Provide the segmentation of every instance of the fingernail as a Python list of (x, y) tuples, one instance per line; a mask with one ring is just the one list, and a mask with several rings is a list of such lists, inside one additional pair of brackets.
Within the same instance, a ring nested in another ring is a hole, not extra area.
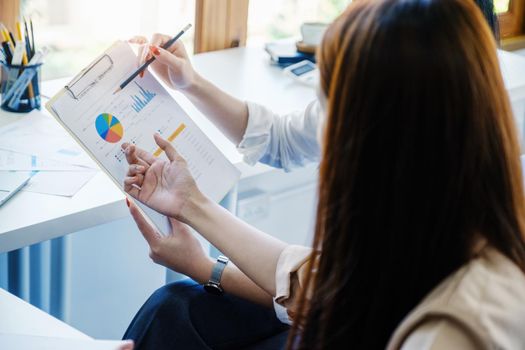
[(150, 50), (153, 54), (157, 56), (161, 54), (160, 53), (159, 49), (155, 46), (150, 46)]
[(126, 203), (129, 209), (130, 205), (130, 202), (128, 198), (126, 196)]
[(143, 171), (145, 169), (144, 166), (138, 165), (136, 167), (137, 172), (138, 171)]

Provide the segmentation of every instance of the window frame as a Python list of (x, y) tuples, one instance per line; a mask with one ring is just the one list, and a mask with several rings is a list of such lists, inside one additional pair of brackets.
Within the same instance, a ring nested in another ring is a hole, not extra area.
[(525, 0), (510, 0), (509, 7), (508, 11), (498, 14), (498, 18), (500, 35), (501, 39), (519, 36), (524, 34), (524, 29), (525, 5)]
[(196, 0), (195, 17), (195, 28), (194, 53), (199, 53), (246, 45), (249, 0)]

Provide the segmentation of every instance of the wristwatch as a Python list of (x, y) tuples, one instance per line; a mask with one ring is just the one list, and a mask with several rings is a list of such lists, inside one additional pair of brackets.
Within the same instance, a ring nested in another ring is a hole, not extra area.
[(222, 255), (218, 257), (216, 262), (212, 270), (211, 276), (208, 282), (204, 285), (204, 289), (208, 292), (212, 294), (218, 295), (222, 295), (224, 291), (221, 285), (221, 277), (224, 269), (229, 261), (230, 260), (226, 257)]

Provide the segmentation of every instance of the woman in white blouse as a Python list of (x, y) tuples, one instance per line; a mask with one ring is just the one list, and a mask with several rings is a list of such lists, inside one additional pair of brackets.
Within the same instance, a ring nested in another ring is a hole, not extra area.
[(313, 248), (290, 246), (246, 224), (200, 194), (183, 160), (169, 143), (155, 134), (156, 141), (170, 160), (158, 159), (132, 145), (123, 144), (130, 167), (124, 186), (131, 196), (170, 217), (174, 232), (165, 238), (145, 221), (134, 204), (129, 209), (150, 247), (153, 260), (204, 284), (224, 263), (210, 260), (185, 225), (189, 225), (230, 258), (220, 278), (224, 296), (206, 295), (198, 285), (186, 282), (162, 288), (142, 307), (124, 338), (134, 338), (138, 348), (246, 348), (284, 348), (284, 336), (269, 345), (265, 340), (286, 330), (251, 303), (275, 307), (279, 320), (293, 324), (286, 346), (291, 349), (322, 349), (343, 348), (370, 349), (525, 349), (525, 339), (522, 328), (525, 323), (525, 203), (519, 158), (519, 147), (508, 100), (498, 65), (495, 41), (478, 8), (467, 0), (385, 0), (355, 2), (328, 28), (318, 55), (321, 78), (319, 101), (311, 103), (305, 112), (279, 117), (260, 106), (235, 100), (199, 76), (192, 68), (181, 43), (168, 51), (158, 48), (168, 37), (156, 36), (149, 53), (158, 57), (153, 68), (167, 83), (185, 93), (244, 153), (248, 162), (262, 161), (288, 169), (321, 156), (318, 212)]

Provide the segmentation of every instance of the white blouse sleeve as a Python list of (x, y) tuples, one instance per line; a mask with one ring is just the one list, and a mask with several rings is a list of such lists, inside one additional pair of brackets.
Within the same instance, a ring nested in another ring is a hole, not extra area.
[(244, 157), (244, 161), (251, 165), (260, 162), (289, 171), (306, 163), (319, 161), (320, 155), (320, 147), (317, 140), (317, 132), (322, 116), (322, 110), (317, 100), (310, 103), (305, 110), (292, 113), (281, 116), (274, 113), (263, 106), (251, 102), (247, 102), (249, 116), (246, 130), (242, 140), (238, 146), (238, 150)]
[(426, 322), (416, 328), (407, 338), (400, 350), (446, 350), (451, 349), (474, 350), (478, 348), (478, 345), (472, 337), (463, 328), (453, 321), (446, 319), (435, 319)]
[(313, 248), (295, 245), (289, 245), (281, 252), (276, 269), (276, 294), (274, 298), (274, 309), (279, 320), (284, 323), (291, 324), (292, 322), (288, 315), (285, 307), (280, 304), (285, 300), (289, 298), (291, 294), (290, 285), (291, 287), (291, 275), (299, 269), (309, 258)]

